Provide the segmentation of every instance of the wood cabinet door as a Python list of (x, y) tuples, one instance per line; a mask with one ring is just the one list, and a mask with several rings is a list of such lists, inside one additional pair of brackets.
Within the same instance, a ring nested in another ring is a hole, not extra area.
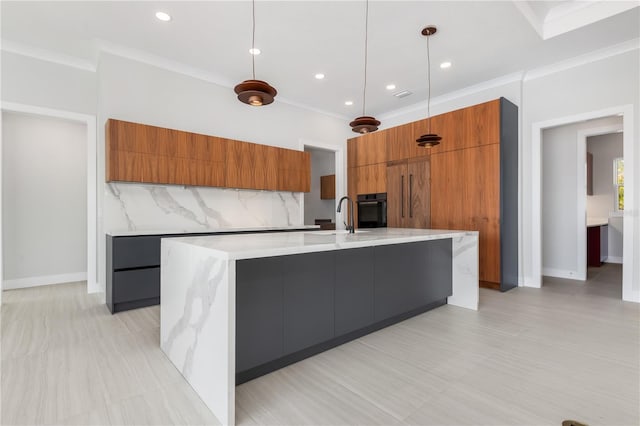
[(335, 199), (335, 174), (330, 175), (320, 176), (320, 199), (325, 200), (331, 199)]
[(465, 171), (465, 183), (464, 196), (466, 213), (466, 229), (479, 231), (479, 280), (488, 282), (499, 283), (501, 279), (500, 274), (500, 160), (499, 144), (491, 144), (463, 150), (462, 165)]
[(352, 138), (347, 140), (347, 163), (349, 168), (358, 166), (357, 165), (357, 138)]
[(463, 132), (462, 137), (464, 147), (467, 148), (483, 145), (500, 143), (500, 99), (491, 101), (462, 109), (462, 115), (461, 119)]
[(227, 140), (226, 165), (226, 173), (225, 186), (232, 188), (253, 188), (255, 185), (254, 173), (255, 167), (255, 145), (233, 140)]
[(256, 145), (256, 157), (254, 175), (255, 189), (272, 190), (277, 190), (278, 188), (279, 175), (278, 156), (279, 149), (275, 147), (264, 145)]
[(383, 193), (387, 191), (387, 187), (386, 183), (387, 179), (386, 174), (387, 168), (385, 162), (373, 165), (358, 167), (358, 187), (357, 185), (358, 194), (362, 194)]
[(412, 157), (413, 151), (416, 144), (413, 132), (413, 123), (409, 123), (404, 125), (399, 126), (386, 130), (387, 161), (392, 161), (403, 160)]
[(278, 185), (277, 189), (281, 191), (302, 192), (310, 192), (310, 154), (307, 152), (278, 148)]
[(407, 218), (408, 214), (407, 209), (407, 163), (401, 163), (387, 166), (387, 226), (397, 228), (406, 227)]
[(410, 161), (407, 166), (408, 186), (407, 200), (408, 216), (407, 227), (426, 229), (430, 228), (431, 223), (430, 216), (430, 162), (428, 156), (418, 161)]
[(387, 141), (387, 131), (379, 131), (361, 136), (355, 139), (356, 159), (356, 166), (362, 166), (387, 162), (387, 149), (386, 145)]

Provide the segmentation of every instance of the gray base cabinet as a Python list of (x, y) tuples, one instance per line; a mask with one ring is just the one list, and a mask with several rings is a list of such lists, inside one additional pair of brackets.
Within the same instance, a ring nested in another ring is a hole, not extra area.
[(236, 262), (236, 282), (243, 283), (236, 288), (236, 328), (242, 332), (236, 334), (236, 352), (243, 355), (236, 358), (236, 369), (242, 371), (252, 368), (283, 356), (284, 338), (283, 267), (283, 257), (241, 260)]
[(342, 335), (366, 327), (374, 322), (374, 267), (374, 250), (372, 246), (368, 248), (343, 250), (335, 257), (336, 264), (335, 297), (335, 335)]
[(382, 246), (376, 247), (374, 252), (375, 314), (375, 321), (381, 321), (418, 308), (435, 300), (445, 298), (451, 295), (451, 289), (437, 284), (443, 282), (452, 282), (451, 240), (436, 240), (434, 241)]
[(286, 256), (282, 257), (283, 277), (284, 323), (284, 353), (289, 354), (304, 349), (317, 343), (331, 339), (334, 335), (334, 288), (332, 284), (335, 279), (335, 252), (319, 252), (315, 253)]
[(310, 231), (307, 227), (299, 229), (279, 230), (241, 231), (218, 232), (213, 233), (169, 234), (126, 236), (106, 235), (106, 304), (112, 314), (118, 312), (148, 306), (160, 304), (160, 280), (161, 238), (193, 236), (209, 236), (245, 233), (256, 233)]
[(236, 384), (241, 383), (374, 331), (446, 303), (446, 298), (452, 294), (452, 240), (447, 239), (405, 244), (391, 245), (256, 259), (240, 260), (236, 262)]

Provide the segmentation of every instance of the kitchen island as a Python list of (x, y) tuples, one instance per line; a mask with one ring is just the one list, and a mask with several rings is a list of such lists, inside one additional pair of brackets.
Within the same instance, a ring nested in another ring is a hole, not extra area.
[(446, 303), (477, 310), (478, 300), (478, 232), (461, 231), (380, 228), (351, 234), (339, 231), (328, 231), (174, 238), (162, 240), (161, 278), (161, 348), (223, 425), (235, 423), (235, 385)]

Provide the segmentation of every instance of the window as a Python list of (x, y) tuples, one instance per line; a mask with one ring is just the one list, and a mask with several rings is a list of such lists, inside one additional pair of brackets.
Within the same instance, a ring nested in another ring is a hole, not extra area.
[(615, 207), (615, 211), (624, 211), (624, 158), (615, 158), (613, 164), (613, 175), (614, 185), (616, 197)]

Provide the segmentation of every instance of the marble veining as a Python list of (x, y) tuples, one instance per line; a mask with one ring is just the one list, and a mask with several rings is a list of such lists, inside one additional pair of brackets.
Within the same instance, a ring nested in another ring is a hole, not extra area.
[(212, 257), (206, 257), (197, 261), (190, 285), (187, 288), (185, 299), (190, 302), (184, 304), (184, 311), (171, 328), (168, 334), (162, 342), (162, 348), (166, 351), (172, 353), (177, 340), (189, 335), (190, 342), (182, 349), (184, 360), (179, 369), (187, 380), (191, 378), (194, 353), (197, 349), (200, 334), (210, 315), (212, 306), (215, 301), (218, 288), (225, 272), (221, 261)]
[(478, 231), (466, 231), (401, 229), (388, 228), (353, 234), (310, 232), (294, 232), (171, 238), (162, 239), (161, 296), (161, 348), (223, 425), (235, 425), (235, 308), (236, 260), (250, 258), (332, 250), (443, 239), (452, 239), (452, 275), (453, 295), (447, 299), (450, 304), (477, 310), (478, 300)]
[(188, 231), (205, 231), (217, 228), (286, 226), (301, 225), (300, 203), (301, 197), (299, 193), (232, 189), (225, 188), (191, 187), (172, 185), (157, 185), (113, 182), (105, 184), (104, 216), (105, 220), (105, 232), (125, 229), (130, 231), (150, 229), (178, 228)]
[(195, 246), (170, 244), (170, 239), (163, 239), (161, 246), (162, 255), (161, 272), (160, 345), (163, 351), (222, 424), (233, 423), (234, 414), (233, 395), (235, 373), (235, 264), (215, 256), (211, 251)]

